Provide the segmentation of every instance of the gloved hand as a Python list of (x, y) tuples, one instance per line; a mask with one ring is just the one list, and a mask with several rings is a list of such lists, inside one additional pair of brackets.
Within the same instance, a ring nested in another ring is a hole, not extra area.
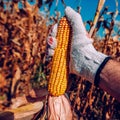
[(105, 59), (108, 56), (101, 53), (96, 51), (96, 50), (92, 44), (92, 40), (88, 35), (85, 28), (81, 17), (79, 13), (75, 12), (72, 8), (68, 7), (66, 7), (65, 12), (67, 18), (70, 22), (72, 29), (73, 33), (73, 37), (72, 41), (71, 50), (70, 57), (71, 55), (70, 64), (70, 72), (78, 75), (82, 75), (88, 79), (91, 83), (94, 83), (95, 76), (98, 69), (101, 64)]
[(56, 35), (57, 33), (57, 26), (59, 25), (56, 24), (54, 25), (53, 25), (49, 32), (47, 39), (48, 49), (48, 57), (52, 57), (54, 55), (54, 51), (57, 45)]

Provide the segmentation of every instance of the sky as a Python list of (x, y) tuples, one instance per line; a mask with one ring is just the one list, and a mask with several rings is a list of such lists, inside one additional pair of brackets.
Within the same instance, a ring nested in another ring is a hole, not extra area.
[[(64, 0), (66, 5), (72, 7), (75, 11), (78, 5), (79, 6), (81, 7), (81, 13), (80, 11), (83, 21), (84, 22), (89, 20), (93, 20), (94, 18), (94, 17), (97, 7), (99, 0)], [(57, 11), (60, 11), (61, 15), (61, 17), (64, 16), (64, 12), (65, 8), (61, 2), (61, 0), (58, 0), (58, 3), (56, 8), (56, 3), (57, 0), (54, 0), (54, 4), (53, 2), (51, 9), (50, 10), (50, 16), (53, 16), (55, 13), (55, 9), (57, 9)], [(118, 10), (120, 13), (120, 0), (106, 0), (104, 4), (105, 7), (108, 6), (108, 11), (111, 12), (115, 11), (116, 9), (116, 2), (114, 1), (118, 1)], [(104, 28), (103, 30), (102, 26), (98, 32), (99, 37), (103, 37), (105, 33)], [(120, 19), (120, 15), (119, 14), (116, 18), (117, 23), (119, 23)], [(87, 24), (86, 28), (88, 31), (90, 27)], [(120, 27), (119, 28), (120, 30)]]
[[(80, 6), (81, 8), (81, 14), (83, 21), (90, 20), (92, 20), (95, 14), (95, 13), (97, 6), (99, 0), (64, 0), (66, 5), (72, 7), (74, 9), (76, 9), (77, 6)], [(61, 12), (61, 16), (65, 15), (64, 14), (64, 10), (65, 8), (62, 3), (61, 0), (52, 0), (54, 1), (50, 10), (50, 14), (51, 16), (55, 14), (55, 9), (56, 9)], [(116, 6), (115, 1), (118, 1), (119, 3), (118, 8), (120, 13), (120, 0), (105, 0), (105, 2), (104, 6), (108, 6), (109, 7), (109, 11), (114, 11), (116, 10)], [(30, 3), (35, 4), (35, 0), (32, 0), (33, 2)], [(44, 12), (43, 6), (40, 10)], [(57, 8), (56, 5), (56, 1), (58, 1)], [(120, 14), (119, 17), (116, 18), (119, 20), (120, 20)], [(45, 1), (47, 0), (42, 0)], [(29, 0), (27, 0), (29, 1), (31, 1)]]
[[(92, 17), (96, 14), (95, 13), (97, 6), (99, 0), (64, 0), (67, 6), (69, 6), (73, 8), (74, 9), (76, 9), (77, 6), (81, 6), (81, 15), (83, 19), (83, 21), (89, 20), (94, 18)], [(109, 7), (109, 11), (115, 11), (116, 7), (115, 2), (115, 0), (106, 0), (105, 4), (104, 5), (104, 6), (108, 6)], [(58, 10), (60, 11), (62, 16), (64, 15), (64, 9), (65, 9), (62, 3), (61, 4), (61, 0), (57, 0), (60, 1), (58, 3), (57, 11)], [(54, 9), (56, 8), (55, 6), (55, 2), (54, 3), (51, 8), (50, 13), (52, 16), (54, 13)], [(120, 10), (120, 0), (117, 1), (119, 1), (119, 6), (118, 4), (119, 8), (119, 12)], [(118, 19), (120, 20), (119, 16), (117, 19)], [(56, 1), (56, 0), (53, 0), (55, 1)]]
[[(72, 7), (75, 11), (78, 5), (79, 6), (81, 7), (81, 13), (80, 11), (83, 20), (84, 22), (89, 20), (93, 20), (94, 18), (94, 17), (97, 7), (99, 0), (64, 0), (66, 5)], [(50, 16), (54, 16), (55, 14), (55, 9), (61, 13), (61, 17), (64, 16), (64, 12), (65, 8), (62, 3), (61, 0), (52, 0), (54, 1), (51, 7), (50, 12)], [(118, 1), (118, 10), (120, 14), (120, 0), (106, 0), (104, 5), (105, 7), (108, 6), (108, 11), (111, 12), (115, 11), (116, 9), (116, 2), (114, 1)], [(119, 23), (120, 19), (120, 15), (119, 14), (116, 18), (117, 23)], [(40, 11), (44, 13), (44, 10), (42, 6), (40, 10)], [(103, 32), (101, 35), (101, 33), (103, 30), (101, 27), (100, 32), (101, 36), (103, 34), (104, 34)], [(57, 8), (56, 5), (56, 1), (58, 1)], [(89, 29), (87, 25), (86, 29)], [(44, 1), (46, 0), (42, 0)], [(120, 27), (119, 28), (120, 30)]]

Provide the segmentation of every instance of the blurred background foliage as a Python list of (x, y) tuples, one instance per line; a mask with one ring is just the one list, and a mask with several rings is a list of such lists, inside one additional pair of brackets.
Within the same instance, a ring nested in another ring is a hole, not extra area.
[[(52, 25), (58, 22), (61, 17), (65, 15), (63, 11), (65, 7), (69, 2), (66, 0), (0, 0), (0, 110), (4, 110), (7, 106), (8, 107), (12, 104), (11, 100), (16, 97), (24, 95), (28, 95), (31, 88), (47, 88), (47, 82), (48, 82), (51, 65), (51, 61), (46, 61), (47, 52), (47, 48), (46, 39), (49, 31)], [(100, 119), (107, 120), (112, 119), (119, 120), (120, 116), (120, 105), (118, 101), (107, 93), (96, 87), (81, 77), (78, 77), (74, 75), (70, 75), (70, 80), (72, 83), (69, 90), (67, 91), (74, 113), (74, 119), (87, 119), (94, 120), (92, 119), (102, 120)], [(115, 0), (115, 10), (112, 12), (106, 4), (107, 0), (98, 0), (94, 10), (96, 10), (93, 14), (91, 19), (84, 20), (84, 23), (87, 29), (91, 36), (94, 40), (94, 45), (97, 50), (101, 52), (111, 56), (118, 61), (120, 61), (120, 41), (119, 43), (120, 35), (120, 25), (119, 18), (120, 14), (119, 9), (119, 1)], [(83, 14), (82, 11), (82, 4), (83, 4), (81, 0), (73, 0), (70, 4), (79, 13)], [(99, 6), (97, 4), (101, 2), (100, 1), (104, 3)], [(92, 5), (95, 4), (90, 1)], [(88, 4), (86, 1), (86, 5)]]

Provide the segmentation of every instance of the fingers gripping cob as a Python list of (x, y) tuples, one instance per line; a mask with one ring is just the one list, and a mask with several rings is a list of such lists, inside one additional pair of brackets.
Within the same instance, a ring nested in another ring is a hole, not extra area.
[(58, 27), (57, 37), (56, 37), (58, 41), (57, 42), (57, 49), (56, 47), (55, 51), (52, 61), (52, 66), (50, 76), (48, 87), (48, 91), (49, 91), (51, 95), (55, 96), (59, 96), (65, 93), (67, 87), (68, 77), (68, 71), (69, 73), (68, 69), (69, 65), (68, 66), (69, 61), (68, 63), (69, 58), (68, 53), (70, 50), (70, 46), (69, 48), (70, 42), (71, 35), (70, 37), (70, 35), (71, 31), (70, 26), (66, 18), (67, 17), (62, 17), (60, 21)]

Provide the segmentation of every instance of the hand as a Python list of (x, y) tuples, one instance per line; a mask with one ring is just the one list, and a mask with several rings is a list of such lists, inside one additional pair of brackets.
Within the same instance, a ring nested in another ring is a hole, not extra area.
[(48, 50), (48, 57), (50, 57), (54, 55), (54, 51), (57, 46), (56, 33), (57, 35), (57, 24), (53, 25), (53, 27), (51, 29), (47, 38)]
[(67, 18), (70, 22), (73, 32), (73, 39), (71, 47), (70, 60), (70, 72), (78, 75), (82, 75), (88, 79), (91, 83), (94, 83), (94, 79), (95, 79), (96, 72), (101, 64), (107, 56), (99, 52), (97, 52), (92, 44), (92, 40), (88, 35), (87, 33), (81, 17), (79, 13), (75, 12), (72, 8), (68, 7), (66, 7), (65, 12)]

